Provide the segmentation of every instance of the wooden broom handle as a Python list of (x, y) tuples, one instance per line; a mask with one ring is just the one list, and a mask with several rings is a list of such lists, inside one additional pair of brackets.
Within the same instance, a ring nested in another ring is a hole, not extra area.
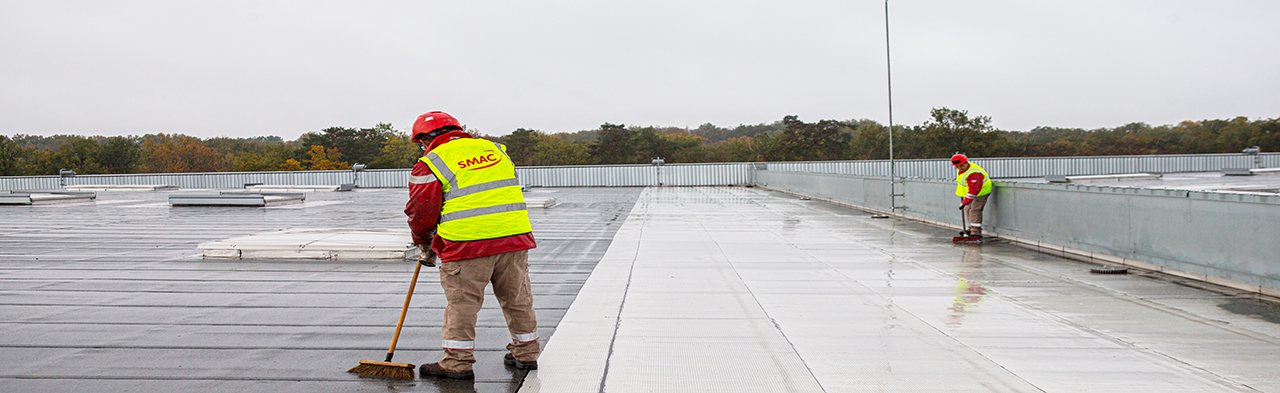
[(416, 284), (422, 264), (420, 263), (415, 263), (415, 269), (411, 283), (403, 305), (402, 310), (388, 353), (387, 361), (389, 361), (397, 345), (399, 335), (403, 326), (412, 295), (413, 295)]

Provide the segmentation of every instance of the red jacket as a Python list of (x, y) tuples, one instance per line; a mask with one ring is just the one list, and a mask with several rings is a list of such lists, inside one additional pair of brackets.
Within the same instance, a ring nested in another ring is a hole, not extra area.
[[(981, 192), (984, 181), (984, 176), (981, 172), (975, 171), (965, 178), (966, 185), (968, 186), (968, 195), (976, 196)], [(972, 197), (966, 197), (962, 200), (962, 204), (967, 204), (972, 201)]]
[[(471, 241), (450, 241), (434, 235), (443, 205), (443, 187), (441, 182), (437, 180), (422, 183), (414, 181), (433, 174), (427, 165), (418, 160), (413, 166), (409, 188), (410, 197), (405, 208), (414, 244), (431, 243), (431, 247), (438, 255), (442, 262), (450, 262), (484, 257), (504, 253), (531, 249), (536, 247), (536, 243), (531, 233), (522, 234), (499, 238)], [(451, 131), (433, 139), (428, 148), (428, 152), (440, 145), (459, 138), (472, 138), (469, 134), (459, 131)]]

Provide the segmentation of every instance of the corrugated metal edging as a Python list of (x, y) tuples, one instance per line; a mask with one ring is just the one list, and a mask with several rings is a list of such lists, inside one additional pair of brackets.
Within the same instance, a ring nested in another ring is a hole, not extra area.
[[(148, 174), (82, 175), (66, 178), (66, 185), (172, 185), (182, 188), (213, 188), (218, 189), (241, 188), (247, 183), (260, 183), (268, 185), (337, 185), (352, 182), (353, 171), (340, 171), (255, 172)], [(46, 177), (12, 177), (0, 178), (0, 189), (21, 189), (54, 188), (60, 187), (59, 177), (54, 176)], [(383, 184), (392, 184), (388, 180), (394, 179), (397, 171), (403, 172), (407, 170), (391, 170), (384, 174), (373, 171), (361, 173), (361, 185), (370, 180)], [(407, 186), (407, 174), (397, 183), (402, 187)], [(370, 184), (369, 187), (382, 186)]]
[(528, 186), (553, 187), (611, 187), (667, 185), (672, 186), (704, 186), (742, 184), (750, 183), (752, 167), (749, 163), (710, 163), (708, 164), (668, 164), (660, 166), (646, 165), (549, 166), (535, 167), (517, 167), (517, 172), (522, 184)]
[(706, 186), (751, 184), (752, 165), (748, 163), (712, 163), (710, 164), (669, 164), (657, 167), (660, 174), (659, 179), (660, 185), (683, 186)]
[(55, 189), (61, 187), (58, 176), (26, 176), (22, 177), (0, 177), (0, 190), (24, 190), (47, 189)]
[(657, 173), (654, 166), (634, 165), (608, 165), (606, 166), (569, 166), (547, 167), (517, 167), (517, 174), (523, 185), (530, 186), (553, 187), (576, 187), (599, 186), (611, 187), (626, 186), (645, 186), (657, 184)]
[(365, 188), (407, 188), (411, 169), (379, 169), (375, 170), (367, 170), (360, 172), (356, 183), (358, 187)]
[[(648, 186), (659, 185), (686, 186), (742, 184), (752, 182), (753, 167), (767, 170), (882, 177), (889, 177), (889, 162), (885, 160), (859, 161), (677, 164), (654, 165), (613, 165), (534, 167), (516, 167), (523, 185), (553, 187), (627, 186)], [(1280, 167), (1280, 153), (1265, 153), (1254, 156), (1239, 154), (1138, 156), (1001, 158), (979, 158), (973, 159), (995, 178), (1026, 178), (1050, 175), (1096, 175), (1147, 172), (1165, 173), (1219, 171), (1224, 168)], [(367, 188), (395, 188), (407, 186), (409, 169), (378, 169), (354, 173), (348, 170), (326, 171), (98, 175), (83, 175), (65, 179), (67, 185), (172, 185), (184, 188), (239, 188), (248, 182), (272, 185), (334, 185), (350, 183), (354, 175), (358, 176), (357, 186)], [(896, 161), (894, 171), (899, 177), (916, 178), (949, 179), (955, 177), (951, 164), (942, 159)], [(39, 189), (58, 188), (61, 180), (56, 176), (26, 176), (22, 177), (0, 177), (0, 189)]]
[[(1209, 172), (1232, 168), (1280, 167), (1280, 153), (1263, 153), (1258, 155), (1229, 154), (1122, 156), (1046, 157), (1012, 158), (974, 158), (973, 160), (988, 171), (995, 178), (1042, 177), (1048, 175), (1099, 175), (1148, 172), (1170, 173), (1181, 172)], [(890, 175), (888, 160), (869, 160), (865, 161), (786, 162), (767, 162), (768, 170), (886, 177)], [(951, 164), (945, 159), (929, 159), (925, 160), (895, 160), (894, 173), (901, 177), (950, 179), (955, 176)]]

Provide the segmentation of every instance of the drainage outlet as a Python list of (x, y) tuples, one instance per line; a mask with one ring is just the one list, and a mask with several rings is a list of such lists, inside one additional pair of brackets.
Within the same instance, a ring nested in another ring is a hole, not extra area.
[(1127, 274), (1128, 269), (1123, 267), (1101, 266), (1103, 267), (1091, 268), (1090, 271), (1091, 273), (1100, 274)]

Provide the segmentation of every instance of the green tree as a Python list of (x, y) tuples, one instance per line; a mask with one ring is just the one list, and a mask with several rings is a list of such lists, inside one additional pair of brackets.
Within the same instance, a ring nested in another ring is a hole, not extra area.
[(419, 158), (423, 156), (424, 151), (422, 145), (411, 141), (408, 135), (396, 133), (398, 134), (389, 138), (382, 147), (379, 155), (368, 164), (370, 169), (411, 168)]
[(681, 131), (677, 132), (659, 134), (662, 141), (662, 145), (665, 150), (657, 152), (657, 156), (666, 158), (666, 162), (673, 163), (683, 163), (712, 162), (717, 161), (711, 157), (711, 151), (710, 146), (706, 144), (707, 139), (693, 134)]
[(497, 141), (507, 147), (507, 153), (516, 165), (530, 165), (532, 158), (536, 153), (536, 148), (543, 133), (538, 131), (520, 128), (507, 135), (497, 138)]
[(537, 166), (566, 165), (585, 165), (591, 163), (592, 159), (589, 153), (589, 146), (584, 142), (568, 140), (551, 135), (539, 135), (535, 151), (530, 161), (530, 165)]
[[(888, 127), (873, 121), (867, 120), (859, 121), (856, 131), (850, 142), (850, 158), (858, 160), (877, 160), (889, 158), (889, 138)], [(900, 126), (895, 127), (895, 134), (904, 128)], [(901, 146), (895, 146), (896, 151)]]
[(816, 123), (806, 123), (799, 120), (797, 116), (791, 115), (784, 117), (782, 122), (786, 127), (780, 137), (779, 154), (782, 160), (802, 160), (806, 161), (821, 160), (835, 160), (846, 159), (851, 139), (849, 127), (837, 121), (831, 120), (823, 120)]
[(125, 174), (134, 172), (141, 156), (141, 148), (135, 138), (120, 136), (108, 137), (100, 150), (100, 155), (98, 160), (102, 165), (107, 173), (116, 174)]
[(944, 107), (932, 109), (930, 113), (932, 120), (915, 129), (919, 139), (915, 143), (913, 152), (917, 153), (915, 158), (942, 158), (949, 157), (956, 152), (962, 152), (977, 157), (991, 155), (990, 145), (991, 139), (987, 133), (992, 130), (990, 125), (991, 119), (987, 116), (980, 116), (970, 117), (967, 111), (955, 110)]
[(621, 124), (604, 123), (599, 129), (596, 141), (590, 145), (588, 151), (593, 161), (600, 164), (618, 164), (629, 163), (634, 155), (631, 145), (632, 141), (631, 131)]
[(267, 143), (254, 150), (243, 151), (228, 153), (225, 159), (226, 168), (231, 171), (243, 172), (256, 171), (273, 171), (280, 170), (288, 160), (294, 159), (296, 149), (291, 145), (283, 143)]
[(20, 174), (21, 147), (6, 136), (0, 134), (0, 176), (16, 176)]
[(104, 168), (98, 161), (101, 154), (99, 145), (95, 140), (76, 136), (62, 140), (62, 144), (55, 150), (50, 151), (46, 154), (40, 154), (37, 165), (41, 173), (48, 174), (57, 174), (59, 169), (68, 169), (81, 174), (100, 174), (105, 172)]
[(318, 133), (305, 133), (299, 139), (299, 143), (303, 146), (322, 146), (327, 149), (336, 148), (344, 157), (358, 163), (370, 163), (381, 153), (384, 143), (390, 138), (398, 134), (389, 123), (380, 123), (371, 128), (363, 128), (359, 129), (340, 127), (330, 127), (322, 130)]

